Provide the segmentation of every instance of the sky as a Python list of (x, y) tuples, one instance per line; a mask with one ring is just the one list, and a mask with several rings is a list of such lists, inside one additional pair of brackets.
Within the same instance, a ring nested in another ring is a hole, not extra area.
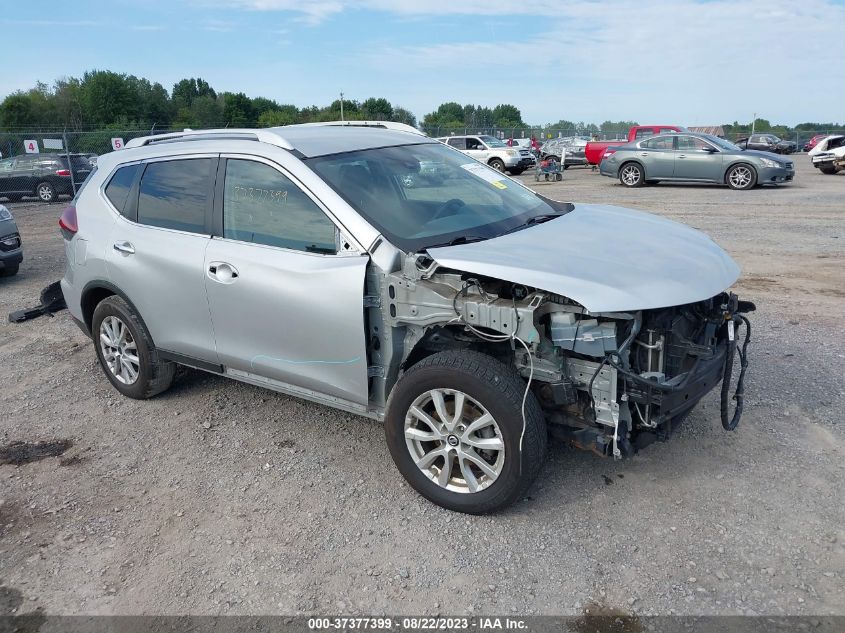
[(301, 106), (329, 104), (342, 90), (348, 100), (382, 96), (422, 117), (445, 101), (492, 106), (507, 102), (519, 107), (526, 122), (636, 120), (644, 124), (707, 125), (750, 120), (756, 114), (775, 123), (845, 121), (845, 0), (595, 0), (587, 2), (548, 0), (78, 0), (72, 2), (0, 0), (0, 46), (5, 53), (0, 75), (0, 96), (65, 76), (81, 76), (86, 70), (101, 69), (142, 76), (170, 88), (182, 77), (203, 77), (218, 91), (243, 92)]

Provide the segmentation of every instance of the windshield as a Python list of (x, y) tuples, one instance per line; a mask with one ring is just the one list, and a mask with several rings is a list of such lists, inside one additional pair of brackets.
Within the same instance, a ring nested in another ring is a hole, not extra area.
[(495, 147), (499, 148), (504, 147), (508, 146), (502, 141), (494, 137), (484, 135), (479, 137), (488, 147)]
[(743, 151), (738, 146), (725, 139), (712, 135), (703, 135), (706, 139), (722, 149), (725, 149), (731, 151)]
[(572, 206), (542, 198), (499, 172), (438, 142), (364, 150), (309, 159), (305, 162), (354, 208), (396, 246), (407, 252), (415, 252), (437, 245), (444, 245), (454, 240), (490, 239), (524, 226), (533, 218), (567, 212)]

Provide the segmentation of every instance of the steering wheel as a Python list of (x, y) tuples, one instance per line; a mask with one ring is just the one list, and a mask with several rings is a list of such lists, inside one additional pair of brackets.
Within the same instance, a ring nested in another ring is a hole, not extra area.
[[(444, 216), (454, 214), (460, 208), (467, 205), (461, 200), (456, 198), (452, 198), (439, 207), (435, 212), (431, 218), (431, 220), (436, 220)], [(446, 213), (451, 209), (451, 213)]]

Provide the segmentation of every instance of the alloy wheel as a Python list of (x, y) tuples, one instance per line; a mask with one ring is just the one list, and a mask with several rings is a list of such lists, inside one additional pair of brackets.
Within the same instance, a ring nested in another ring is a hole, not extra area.
[(138, 378), (140, 371), (140, 361), (136, 344), (128, 327), (122, 320), (115, 316), (107, 316), (101, 323), (99, 330), (99, 339), (102, 356), (108, 368), (114, 377), (120, 382), (127, 385), (133, 384)]
[(494, 483), (502, 472), (505, 461), (505, 444), (499, 425), (483, 405), (465, 393), (451, 389), (432, 389), (417, 397), (409, 408), (405, 418), (404, 431), (406, 446), (415, 464), (425, 476), (442, 488), (458, 493), (475, 493), (487, 488)]
[(52, 202), (54, 195), (54, 190), (49, 184), (43, 184), (38, 187), (37, 194), (40, 199), (45, 202)]
[(739, 189), (747, 187), (750, 183), (752, 179), (752, 174), (749, 168), (742, 166), (733, 169), (730, 175), (730, 182), (732, 186)]
[(636, 185), (639, 181), (641, 176), (640, 171), (636, 166), (630, 165), (622, 170), (621, 178), (625, 185), (631, 186)]

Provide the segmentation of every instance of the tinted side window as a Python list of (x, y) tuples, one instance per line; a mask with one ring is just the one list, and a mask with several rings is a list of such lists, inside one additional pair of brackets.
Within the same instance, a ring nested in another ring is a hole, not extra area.
[(254, 161), (229, 159), (227, 163), (224, 189), (223, 216), (224, 237), (242, 241), (316, 253), (336, 253), (334, 224), (308, 196), (280, 172), (268, 165)]
[(649, 137), (654, 135), (654, 130), (651, 128), (643, 128), (637, 130), (635, 134), (635, 140)]
[(182, 160), (155, 162), (147, 165), (141, 180), (138, 207), (138, 222), (148, 225), (199, 233), (205, 232), (205, 215), (209, 196), (212, 159), (188, 159)]
[(105, 193), (113, 205), (122, 215), (126, 216), (124, 208), (132, 185), (134, 181), (140, 165), (137, 164), (119, 168), (116, 172), (105, 189)]
[(448, 144), (453, 147), (461, 150), (466, 149), (466, 138), (451, 138), (448, 140)]
[(673, 137), (655, 137), (640, 144), (640, 147), (650, 149), (673, 150)]

